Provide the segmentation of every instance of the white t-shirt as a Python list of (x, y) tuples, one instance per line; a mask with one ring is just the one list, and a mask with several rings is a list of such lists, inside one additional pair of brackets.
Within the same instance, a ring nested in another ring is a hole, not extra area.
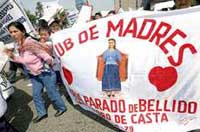
[(0, 90), (0, 117), (2, 117), (5, 113), (7, 108), (7, 104), (5, 100), (4, 100), (2, 96), (2, 92)]

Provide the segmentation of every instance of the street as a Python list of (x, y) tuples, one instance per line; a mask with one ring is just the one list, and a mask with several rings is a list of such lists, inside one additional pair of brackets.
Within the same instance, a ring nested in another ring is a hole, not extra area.
[(113, 132), (120, 131), (111, 125), (106, 121), (90, 112), (84, 110), (78, 106), (74, 106), (71, 101), (69, 96), (67, 94), (65, 88), (59, 88), (59, 90), (65, 103), (67, 106), (68, 110), (61, 116), (56, 118), (54, 115), (56, 112), (49, 100), (46, 93), (44, 93), (44, 97), (47, 104), (46, 104), (48, 111), (48, 118), (43, 120), (40, 122), (36, 124), (32, 124), (32, 120), (36, 115), (36, 111), (35, 111), (31, 93), (32, 89), (31, 86), (26, 86), (31, 83), (26, 79), (20, 79), (14, 84), (16, 88), (14, 93), (10, 99), (8, 101), (8, 110), (6, 114), (7, 119), (13, 126), (19, 130), (19, 132)]

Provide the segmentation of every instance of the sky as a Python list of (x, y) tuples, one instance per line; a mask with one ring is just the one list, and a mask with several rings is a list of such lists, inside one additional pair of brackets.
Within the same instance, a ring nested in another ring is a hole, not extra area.
[[(114, 0), (89, 0), (92, 4), (94, 9), (94, 13), (95, 12), (103, 10), (110, 10), (114, 8)], [(54, 1), (56, 0), (21, 0), (21, 1), (24, 6), (24, 8), (30, 10), (32, 12), (36, 11), (35, 10), (36, 4), (38, 1), (43, 2)], [(74, 9), (75, 7), (75, 0), (59, 0), (59, 4), (60, 4), (64, 6), (64, 8), (69, 9)]]

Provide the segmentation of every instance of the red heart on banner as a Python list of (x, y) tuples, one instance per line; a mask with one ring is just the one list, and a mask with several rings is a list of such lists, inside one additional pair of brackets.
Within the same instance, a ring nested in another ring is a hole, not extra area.
[(71, 71), (64, 67), (62, 67), (62, 69), (64, 76), (67, 81), (69, 85), (71, 85), (73, 81), (73, 77)]
[(163, 68), (159, 66), (155, 66), (157, 67), (152, 68), (149, 73), (149, 76), (148, 77), (150, 82), (155, 86), (156, 86), (157, 90), (161, 92), (166, 90), (170, 88), (176, 83), (178, 75), (177, 76), (177, 72), (175, 68), (173, 67), (167, 67)]

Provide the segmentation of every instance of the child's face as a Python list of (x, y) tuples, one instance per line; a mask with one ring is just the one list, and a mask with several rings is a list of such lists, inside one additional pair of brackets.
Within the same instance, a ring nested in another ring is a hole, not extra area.
[(39, 33), (40, 37), (40, 42), (44, 42), (48, 41), (48, 40), (50, 36), (49, 32), (45, 30), (41, 30)]
[(53, 33), (57, 32), (57, 31), (61, 30), (61, 28), (59, 24), (58, 23), (55, 23), (51, 24), (50, 28)]

